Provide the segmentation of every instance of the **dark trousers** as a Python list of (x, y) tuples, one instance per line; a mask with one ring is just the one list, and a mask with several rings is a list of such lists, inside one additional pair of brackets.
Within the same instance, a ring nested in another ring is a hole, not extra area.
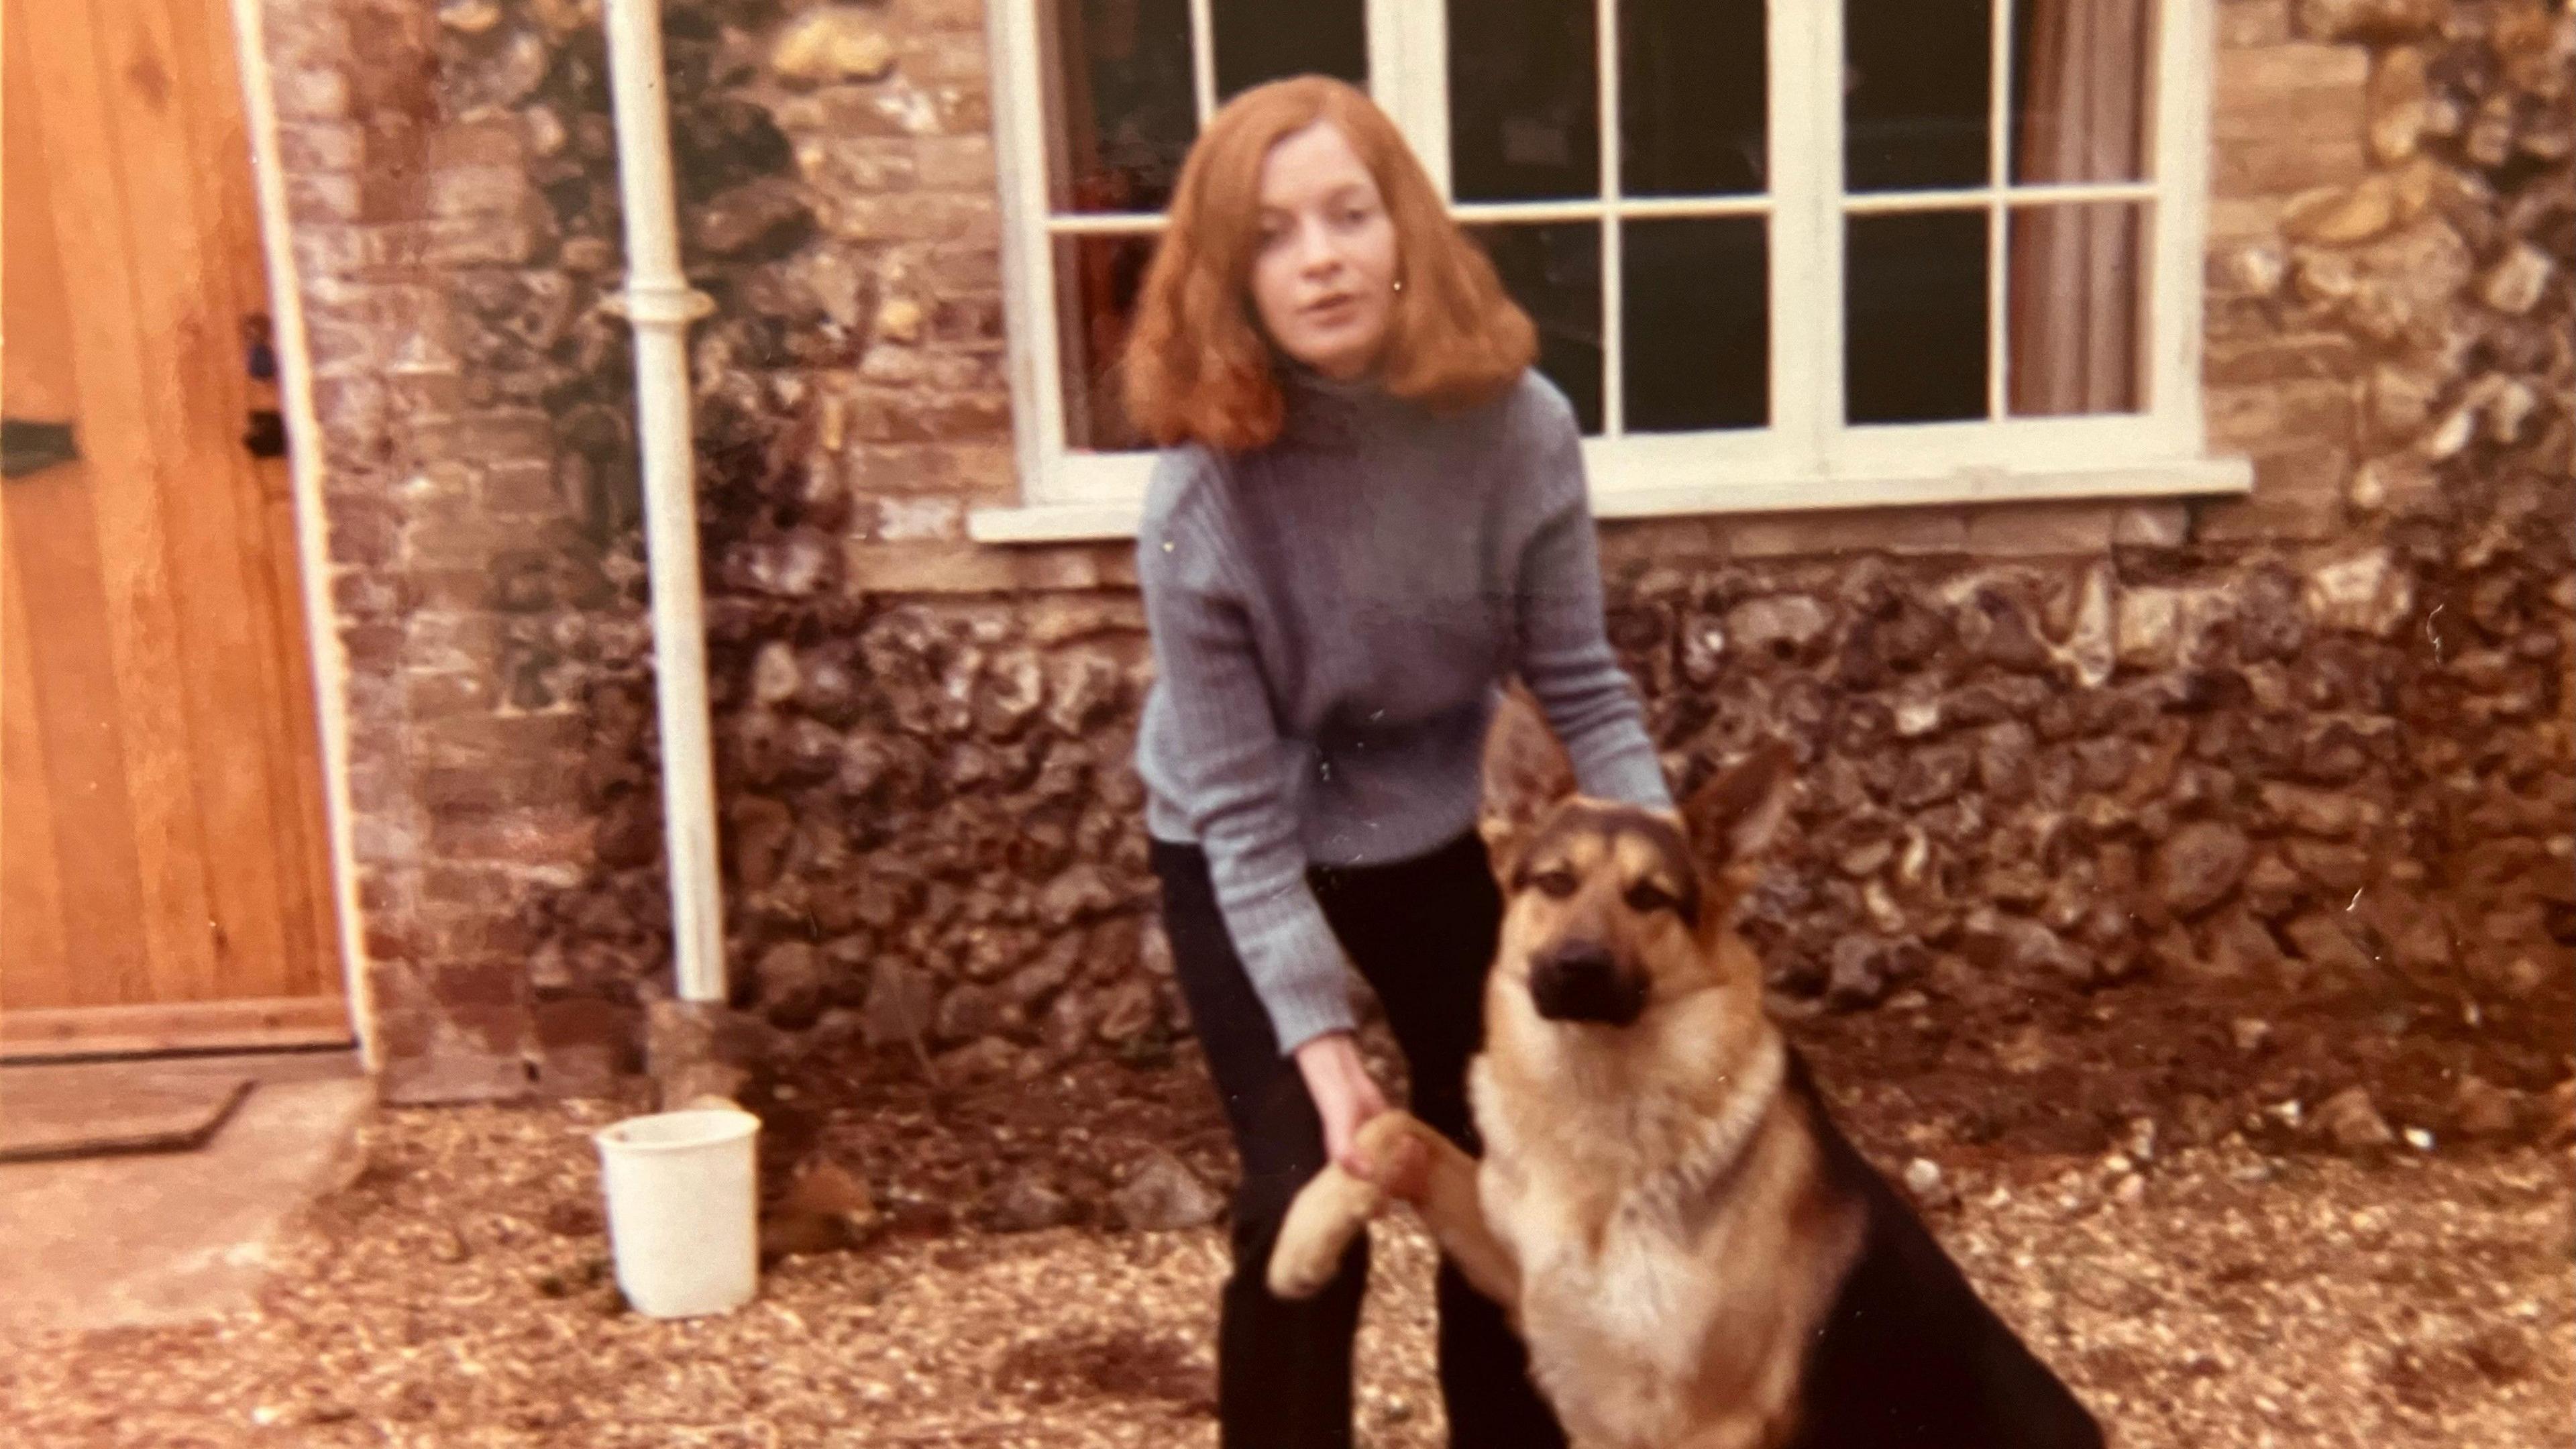
[[(1263, 1279), (1272, 1246), (1293, 1195), (1326, 1163), (1320, 1120), (1293, 1059), (1284, 1057), (1216, 906), (1204, 855), (1194, 848), (1156, 840), (1152, 851), (1179, 983), (1236, 1139), (1243, 1174), (1232, 1213), (1233, 1272), (1222, 1292), (1218, 1345), (1218, 1399), (1223, 1449), (1301, 1449), (1352, 1444), (1351, 1353), (1367, 1271), (1366, 1239), (1356, 1242), (1339, 1275), (1318, 1296), (1293, 1303), (1271, 1296)], [(1332, 928), (1382, 1002), (1409, 1069), (1412, 1112), (1473, 1154), (1478, 1149), (1465, 1098), (1464, 1069), (1481, 1041), (1482, 985), (1498, 940), (1501, 904), (1481, 839), (1471, 834), (1425, 857), (1382, 866), (1314, 869), (1309, 876)], [(1437, 1277), (1438, 1372), (1454, 1446), (1476, 1449), (1561, 1449), (1566, 1439), (1528, 1378), (1525, 1351), (1501, 1312), (1444, 1260)]]

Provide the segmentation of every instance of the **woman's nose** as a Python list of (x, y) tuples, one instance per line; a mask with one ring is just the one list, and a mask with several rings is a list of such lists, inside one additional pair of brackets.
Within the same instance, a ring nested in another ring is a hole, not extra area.
[(1328, 273), (1339, 265), (1342, 260), (1339, 249), (1322, 225), (1311, 223), (1300, 228), (1299, 247), (1299, 263), (1301, 270), (1310, 274)]

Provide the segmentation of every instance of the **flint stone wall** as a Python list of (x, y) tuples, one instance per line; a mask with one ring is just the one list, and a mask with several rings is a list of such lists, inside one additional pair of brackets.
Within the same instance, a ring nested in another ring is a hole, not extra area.
[[(1683, 784), (1765, 732), (1796, 742), (1808, 782), (1787, 847), (1751, 912), (1784, 1002), (1860, 1010), (1894, 993), (2071, 992), (2158, 972), (2493, 1000), (2559, 989), (2576, 965), (2576, 760), (2566, 679), (2576, 613), (2570, 557), (2572, 24), (2564, 7), (2472, 0), (2221, 0), (2204, 380), (2213, 448), (2255, 458), (2251, 499), (1681, 520), (1605, 527), (1613, 634)], [(1025, 1076), (1089, 1052), (1157, 1052), (1182, 1026), (1157, 931), (1128, 746), (1148, 664), (1124, 546), (996, 550), (964, 541), (964, 511), (1013, 496), (982, 7), (971, 0), (694, 0), (665, 9), (689, 268), (720, 309), (695, 335), (704, 536), (731, 959), (756, 1050), (789, 1056), (859, 1044), (932, 1055), (952, 1080)], [(638, 1064), (645, 1011), (669, 978), (625, 329), (598, 306), (619, 282), (619, 228), (600, 39), (591, 0), (269, 0), (271, 42), (327, 451), (334, 590), (353, 724), (362, 896), (389, 1095), (414, 1100), (598, 1090)]]

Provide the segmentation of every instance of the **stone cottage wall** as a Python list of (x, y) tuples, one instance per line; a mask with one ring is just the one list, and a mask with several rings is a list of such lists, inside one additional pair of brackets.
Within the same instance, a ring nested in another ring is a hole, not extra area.
[[(2563, 5), (2405, 0), (2220, 0), (2206, 371), (2212, 446), (2256, 459), (2251, 499), (1682, 520), (1606, 527), (1613, 629), (1675, 776), (1688, 779), (1763, 731), (1795, 741), (1809, 781), (1791, 849), (1755, 910), (1783, 996), (1853, 1010), (1904, 990), (1964, 1004), (1989, 991), (2070, 992), (2147, 973), (2265, 974), (2323, 992), (2396, 989), (2446, 1001), (2565, 995), (2576, 928), (2570, 465), (2571, 23)], [(1155, 932), (1127, 744), (1147, 666), (1125, 547), (991, 548), (964, 541), (964, 511), (1013, 497), (981, 5), (974, 0), (696, 0), (666, 9), (690, 270), (720, 308), (695, 336), (709, 621), (732, 962), (756, 1045), (786, 1054), (863, 1044), (936, 1054), (950, 1079), (1017, 1076), (1088, 1052), (1153, 1051), (1181, 1026)], [(357, 740), (362, 885), (392, 1096), (414, 1099), (593, 1090), (637, 1058), (645, 1004), (669, 988), (623, 325), (597, 308), (618, 280), (618, 224), (595, 9), (583, 0), (269, 0), (297, 231), (330, 451), (333, 560)], [(2532, 1047), (2528, 1087), (2565, 1072), (2554, 1048)]]

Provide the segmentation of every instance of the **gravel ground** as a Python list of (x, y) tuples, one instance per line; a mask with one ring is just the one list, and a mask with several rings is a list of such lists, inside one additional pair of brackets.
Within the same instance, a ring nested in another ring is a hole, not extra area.
[[(1208, 1307), (1226, 1255), (1220, 1228), (1133, 1234), (1083, 1226), (1001, 1236), (964, 1227), (887, 1234), (863, 1249), (783, 1259), (751, 1309), (719, 1320), (663, 1324), (623, 1311), (607, 1281), (588, 1131), (607, 1107), (387, 1112), (367, 1129), (365, 1170), (311, 1214), (260, 1310), (208, 1325), (0, 1341), (0, 1438), (32, 1445), (1153, 1445), (1213, 1445)], [(2270, 1155), (2232, 1139), (2144, 1164), (2039, 1154), (1953, 1156), (1930, 1219), (1986, 1291), (2134, 1447), (2322, 1444), (2535, 1446), (2576, 1441), (2576, 1247), (2567, 1152), (2536, 1147), (2396, 1156), (2371, 1165), (2316, 1155)], [(1428, 1362), (1430, 1250), (1415, 1231), (1386, 1225), (1360, 1354), (1362, 1442), (1397, 1449), (1442, 1442)]]

